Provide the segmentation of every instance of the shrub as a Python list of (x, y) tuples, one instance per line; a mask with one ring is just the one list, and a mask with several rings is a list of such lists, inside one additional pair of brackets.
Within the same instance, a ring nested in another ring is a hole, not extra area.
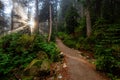
[(7, 77), (5, 76), (10, 75), (12, 76), (13, 72), (14, 73), (16, 72), (14, 71), (17, 67), (19, 73), (35, 58), (36, 58), (37, 55), (36, 54), (40, 52), (38, 51), (42, 51), (46, 52), (45, 55), (47, 55), (49, 60), (52, 62), (53, 61), (58, 61), (59, 59), (59, 51), (55, 44), (55, 43), (52, 42), (48, 43), (44, 40), (42, 39), (44, 38), (38, 35), (31, 35), (31, 36), (27, 34), (19, 34), (15, 33), (17, 34), (12, 34), (5, 36), (1, 38), (0, 39), (0, 78), (1, 76), (5, 77), (3, 76)]
[(120, 75), (118, 74), (120, 70), (120, 62), (119, 64), (120, 61), (120, 60), (119, 60), (116, 58), (115, 57), (113, 54), (114, 53), (113, 49), (109, 48), (106, 48), (100, 45), (97, 45), (95, 51), (95, 56), (97, 60), (96, 61), (96, 66), (97, 70), (103, 71), (109, 73), (117, 75)]
[(63, 40), (66, 40), (71, 38), (70, 35), (69, 35), (66, 33), (62, 32), (58, 32), (58, 37)]
[(46, 52), (48, 56), (51, 60), (52, 61), (56, 62), (57, 61), (59, 60), (59, 56), (58, 55), (60, 51), (59, 51), (57, 47), (53, 42), (47, 43), (44, 42), (39, 44), (42, 46), (40, 46), (41, 50)]
[(31, 37), (27, 37), (26, 40), (27, 41), (23, 41), (25, 37), (22, 36), (27, 36), (29, 35), (14, 34), (10, 34), (12, 35), (8, 35), (6, 36), (1, 38), (0, 40), (1, 42), (2, 40), (1, 45), (0, 49), (1, 47), (0, 53), (1, 57), (0, 61), (1, 59), (0, 66), (0, 74), (6, 75), (7, 74), (11, 72), (11, 70), (17, 67), (20, 68), (24, 68), (27, 64), (28, 63), (36, 56), (34, 55), (27, 50), (25, 49), (27, 48), (31, 48), (27, 46), (32, 43), (29, 42), (30, 38)]
[(68, 40), (64, 40), (64, 43), (68, 46), (72, 48), (75, 48), (76, 42), (73, 40), (66, 39)]

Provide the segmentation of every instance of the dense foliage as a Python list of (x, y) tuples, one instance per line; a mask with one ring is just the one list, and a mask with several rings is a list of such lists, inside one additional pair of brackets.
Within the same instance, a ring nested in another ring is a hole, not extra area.
[(71, 7), (67, 10), (69, 11), (66, 13), (65, 19), (66, 31), (69, 33), (74, 33), (74, 29), (78, 26), (78, 18), (79, 16), (76, 9), (77, 8)]
[[(37, 57), (38, 53), (40, 54), (40, 51), (44, 51), (45, 53), (44, 52), (43, 56), (46, 55), (48, 56), (44, 58), (47, 59), (51, 62), (60, 60), (59, 59), (59, 51), (56, 46), (53, 42), (48, 43), (44, 40), (42, 39), (44, 38), (38, 35), (31, 35), (31, 36), (27, 34), (21, 34), (17, 33), (19, 34), (13, 34), (5, 36), (1, 38), (0, 39), (0, 79), (4, 79), (3, 77), (15, 76), (14, 74), (16, 74), (16, 69), (20, 72), (27, 67), (30, 62)], [(45, 59), (39, 58), (42, 60), (43, 60)]]

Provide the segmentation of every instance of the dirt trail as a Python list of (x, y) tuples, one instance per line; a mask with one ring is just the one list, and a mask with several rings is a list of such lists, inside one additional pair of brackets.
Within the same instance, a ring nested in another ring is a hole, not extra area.
[(60, 39), (56, 39), (56, 42), (58, 46), (65, 56), (66, 61), (68, 69), (68, 74), (70, 75), (70, 79), (68, 80), (109, 80), (103, 77), (95, 70), (95, 66), (91, 64), (81, 56), (79, 51), (69, 48), (63, 44), (61, 40)]

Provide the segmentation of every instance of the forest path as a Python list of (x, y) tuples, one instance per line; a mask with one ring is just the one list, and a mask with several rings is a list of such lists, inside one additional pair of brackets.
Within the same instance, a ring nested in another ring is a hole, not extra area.
[(102, 76), (95, 70), (95, 66), (91, 64), (80, 55), (81, 52), (77, 51), (79, 50), (76, 50), (69, 48), (63, 44), (61, 40), (57, 38), (56, 41), (58, 48), (62, 51), (65, 56), (65, 58), (68, 70), (68, 73), (70, 77), (69, 80), (109, 80), (107, 79)]

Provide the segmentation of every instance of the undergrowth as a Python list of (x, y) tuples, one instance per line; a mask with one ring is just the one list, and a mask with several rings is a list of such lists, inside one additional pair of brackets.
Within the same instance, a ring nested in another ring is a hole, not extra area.
[(59, 51), (55, 44), (56, 43), (50, 42), (51, 43), (46, 42), (46, 40), (41, 36), (37, 35), (33, 35), (23, 34), (16, 33), (14, 34), (7, 35), (5, 36), (0, 38), (0, 80), (5, 80), (5, 77), (8, 78), (12, 76), (16, 76), (13, 74), (16, 74), (16, 68), (19, 72), (19, 73), (26, 68), (29, 63), (35, 58), (36, 58), (37, 53), (39, 53), (39, 51), (44, 51), (47, 56), (48, 56), (48, 60), (51, 62), (54, 62), (59, 61), (60, 57), (59, 59)]

